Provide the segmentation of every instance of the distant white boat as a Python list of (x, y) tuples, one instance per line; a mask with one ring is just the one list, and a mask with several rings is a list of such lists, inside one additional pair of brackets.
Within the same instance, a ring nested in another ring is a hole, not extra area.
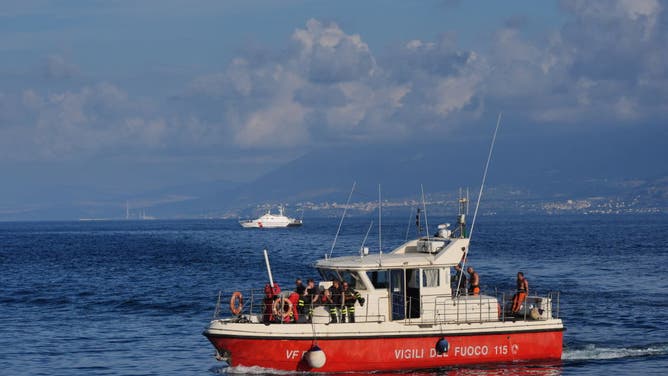
[(239, 222), (243, 228), (274, 228), (297, 227), (302, 225), (302, 219), (291, 218), (284, 215), (284, 208), (279, 205), (279, 214), (277, 215), (271, 213), (271, 209), (268, 210), (267, 213), (256, 219), (243, 220)]

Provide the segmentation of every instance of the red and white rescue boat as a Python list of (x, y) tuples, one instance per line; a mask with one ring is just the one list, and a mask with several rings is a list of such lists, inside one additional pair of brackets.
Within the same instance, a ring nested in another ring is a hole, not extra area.
[[(265, 294), (244, 295), (236, 291), (230, 302), (232, 317), (219, 319), (220, 297), (215, 316), (203, 333), (215, 347), (218, 359), (227, 361), (231, 366), (261, 367), (276, 370), (322, 372), (381, 371), (430, 368), (481, 363), (560, 360), (562, 353), (563, 322), (558, 317), (558, 293), (527, 297), (518, 313), (509, 313), (512, 297), (461, 294), (451, 286), (454, 268), (468, 251), (469, 243), (465, 228), (464, 215), (459, 215), (457, 229), (452, 232), (443, 225), (436, 237), (423, 237), (406, 242), (389, 253), (328, 258), (318, 261), (315, 266), (324, 281), (338, 280), (346, 282), (359, 294), (354, 306), (354, 322), (343, 323), (339, 307), (318, 305), (331, 282), (321, 282), (318, 296), (300, 317), (297, 307), (299, 296), (282, 293), (274, 282), (265, 287)], [(332, 311), (339, 320), (332, 322)]]

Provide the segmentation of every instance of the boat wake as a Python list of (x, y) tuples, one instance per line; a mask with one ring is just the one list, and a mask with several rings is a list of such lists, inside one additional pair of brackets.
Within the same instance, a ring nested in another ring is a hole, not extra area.
[(584, 348), (576, 349), (564, 349), (562, 356), (562, 360), (572, 360), (576, 361), (581, 360), (605, 360), (625, 358), (646, 357), (668, 355), (668, 344), (664, 344), (652, 345), (644, 347), (617, 348), (605, 347), (600, 347), (592, 344), (588, 344)]

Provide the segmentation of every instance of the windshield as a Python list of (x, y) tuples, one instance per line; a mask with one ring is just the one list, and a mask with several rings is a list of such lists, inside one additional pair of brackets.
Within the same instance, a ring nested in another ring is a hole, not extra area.
[(359, 275), (355, 272), (347, 271), (342, 271), (341, 274), (343, 281), (348, 283), (351, 288), (358, 290), (365, 290), (365, 286), (364, 286), (363, 282), (360, 281)]
[(318, 269), (319, 274), (321, 275), (322, 281), (331, 281), (335, 279), (340, 280), (341, 278), (337, 271), (330, 269)]
[(349, 286), (353, 289), (358, 290), (365, 290), (366, 288), (360, 278), (357, 272), (351, 271), (346, 270), (340, 271), (329, 269), (318, 269), (323, 281), (330, 281), (336, 279), (342, 281), (347, 282)]

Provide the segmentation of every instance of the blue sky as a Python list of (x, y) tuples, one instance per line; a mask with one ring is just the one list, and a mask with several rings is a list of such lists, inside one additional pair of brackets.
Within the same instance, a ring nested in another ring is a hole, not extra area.
[(665, 3), (653, 0), (557, 1), (184, 1), (23, 1), (4, 1), (0, 13), (0, 171), (4, 177), (0, 207), (7, 207), (25, 195), (26, 187), (89, 186), (93, 189), (133, 193), (171, 185), (215, 180), (248, 181), (310, 151), (344, 145), (383, 145), (429, 140), (456, 139), (468, 134), (488, 137), (497, 113), (503, 111), (511, 129), (507, 134), (526, 138), (525, 142), (558, 134), (574, 138), (616, 134), (614, 144), (620, 144), (619, 134), (646, 134), (638, 140), (629, 138), (630, 148), (642, 149), (649, 139), (655, 148), (664, 147), (668, 114), (668, 19)]

